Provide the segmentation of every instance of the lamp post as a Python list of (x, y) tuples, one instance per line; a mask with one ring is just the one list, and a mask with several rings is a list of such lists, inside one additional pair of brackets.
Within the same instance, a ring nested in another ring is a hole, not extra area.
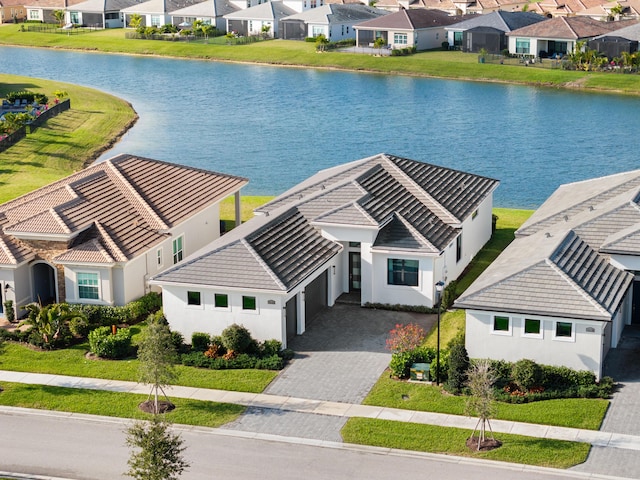
[(440, 326), (441, 308), (442, 294), (444, 287), (444, 282), (440, 281), (435, 284), (436, 296), (437, 318), (437, 341), (436, 364), (436, 385), (439, 386), (440, 382)]

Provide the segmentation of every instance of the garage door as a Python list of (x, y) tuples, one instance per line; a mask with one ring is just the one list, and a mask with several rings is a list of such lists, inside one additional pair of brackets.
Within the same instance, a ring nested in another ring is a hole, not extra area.
[(307, 286), (305, 290), (305, 324), (306, 326), (310, 325), (314, 318), (326, 308), (327, 308), (327, 271), (325, 271), (320, 275)]
[(289, 300), (286, 304), (286, 335), (287, 341), (291, 340), (297, 333), (297, 295)]

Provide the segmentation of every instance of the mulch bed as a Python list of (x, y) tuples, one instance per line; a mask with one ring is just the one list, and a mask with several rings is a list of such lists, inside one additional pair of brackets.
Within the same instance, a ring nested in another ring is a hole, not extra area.
[[(175, 409), (175, 405), (169, 401), (165, 400), (158, 400), (158, 413), (165, 413), (171, 411)], [(139, 409), (147, 413), (155, 413), (154, 408), (154, 404), (155, 404), (154, 400), (148, 400), (137, 405)]]
[(489, 451), (500, 447), (503, 443), (498, 440), (487, 438), (482, 442), (479, 449), (478, 448), (479, 438), (476, 436), (472, 437), (469, 437), (466, 442), (466, 446), (473, 451)]

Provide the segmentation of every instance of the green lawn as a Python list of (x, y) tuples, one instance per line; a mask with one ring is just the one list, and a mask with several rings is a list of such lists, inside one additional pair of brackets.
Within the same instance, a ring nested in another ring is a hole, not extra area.
[(127, 102), (107, 94), (91, 89), (65, 83), (4, 74), (0, 74), (0, 98), (12, 91), (25, 89), (35, 92), (42, 92), (52, 99), (54, 91), (59, 89), (68, 92), (71, 100), (71, 109), (47, 121), (45, 125), (2, 153), (2, 169), (0, 169), (0, 203), (16, 197), (59, 179), (81, 169), (89, 162), (96, 157), (121, 134), (138, 117)]
[[(0, 369), (5, 370), (54, 374), (84, 377), (130, 381), (136, 382), (138, 378), (138, 359), (122, 360), (91, 360), (84, 357), (88, 349), (88, 344), (82, 344), (66, 349), (50, 351), (38, 351), (24, 345), (12, 343), (7, 343), (5, 351), (0, 357)], [(184, 386), (259, 393), (275, 378), (278, 372), (266, 370), (212, 370), (176, 365), (178, 378), (175, 384)]]
[[(494, 437), (504, 443), (501, 447), (487, 452), (478, 452), (469, 450), (464, 443), (471, 433), (469, 430), (364, 418), (350, 418), (341, 431), (344, 442), (383, 447), (452, 455), (556, 468), (567, 468), (585, 462), (591, 446), (585, 443), (542, 439), (509, 434), (497, 433)], [(514, 473), (514, 479), (518, 476)]]
[[(243, 222), (245, 222), (253, 217), (253, 211), (257, 208), (263, 205), (273, 199), (273, 196), (241, 196), (241, 217)], [(220, 219), (225, 221), (227, 229), (233, 228), (235, 225), (235, 198), (232, 196), (223, 200), (220, 205)]]
[[(595, 430), (599, 428), (609, 404), (608, 400), (596, 399), (557, 399), (521, 404), (511, 404), (496, 402), (497, 410), (495, 418), (505, 420)], [(451, 395), (435, 385), (418, 384), (395, 380), (388, 377), (388, 371), (378, 381), (364, 401), (363, 404), (420, 411), (426, 411), (458, 415), (464, 415), (465, 407), (465, 397)]]
[(16, 25), (10, 24), (0, 28), (0, 44), (72, 49), (87, 51), (116, 52), (132, 54), (169, 56), (183, 58), (261, 63), (276, 65), (294, 65), (301, 66), (423, 76), (557, 87), (568, 87), (576, 85), (582, 90), (594, 89), (633, 94), (640, 94), (640, 75), (622, 75), (607, 73), (557, 70), (518, 66), (483, 64), (478, 63), (476, 54), (468, 54), (460, 52), (430, 51), (404, 57), (385, 57), (335, 52), (316, 53), (314, 43), (280, 40), (259, 42), (246, 45), (222, 45), (217, 42), (203, 43), (174, 42), (125, 39), (125, 29), (110, 29), (79, 35), (70, 36), (57, 34), (22, 32)]
[[(150, 418), (150, 415), (139, 410), (136, 405), (148, 399), (147, 395), (80, 389), (10, 383), (2, 383), (3, 390), (0, 396), (0, 405), (88, 414), (140, 419)], [(176, 405), (176, 409), (166, 414), (168, 420), (174, 423), (210, 427), (215, 428), (234, 420), (245, 411), (245, 407), (238, 405), (169, 397), (171, 401)]]

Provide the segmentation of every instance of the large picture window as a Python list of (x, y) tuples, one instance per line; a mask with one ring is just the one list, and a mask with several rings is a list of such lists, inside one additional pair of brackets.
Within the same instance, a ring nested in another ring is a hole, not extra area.
[(388, 284), (391, 285), (418, 286), (418, 276), (419, 264), (418, 260), (392, 259), (388, 259)]
[(516, 53), (521, 54), (529, 54), (530, 52), (530, 39), (526, 38), (516, 38)]
[(406, 34), (398, 33), (394, 33), (394, 44), (396, 44), (407, 45), (408, 41), (408, 35)]
[(99, 277), (98, 273), (77, 273), (78, 297), (81, 299), (99, 300)]

